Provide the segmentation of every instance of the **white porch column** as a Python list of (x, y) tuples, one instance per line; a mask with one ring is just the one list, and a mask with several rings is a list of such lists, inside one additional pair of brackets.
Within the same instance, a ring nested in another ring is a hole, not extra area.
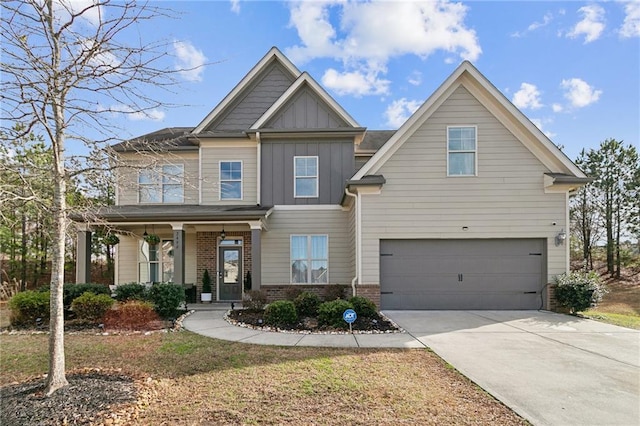
[(179, 224), (172, 224), (173, 235), (174, 267), (174, 283), (181, 285), (185, 283), (185, 243), (184, 245), (185, 233), (182, 222)]

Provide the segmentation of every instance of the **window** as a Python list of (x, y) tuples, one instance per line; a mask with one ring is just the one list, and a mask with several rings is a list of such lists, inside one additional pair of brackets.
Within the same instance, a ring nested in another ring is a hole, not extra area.
[(328, 236), (324, 235), (291, 235), (291, 283), (328, 284)]
[(172, 240), (163, 240), (160, 244), (150, 245), (146, 242), (140, 239), (139, 246), (140, 250), (139, 267), (139, 272), (138, 276), (139, 282), (173, 282), (174, 276), (174, 253)]
[(477, 128), (474, 126), (468, 126), (464, 127), (447, 127), (448, 135), (447, 147), (448, 153), (448, 176), (473, 176), (477, 175)]
[(294, 159), (294, 197), (299, 198), (311, 198), (318, 197), (318, 156), (296, 156)]
[(221, 161), (219, 164), (220, 172), (219, 176), (220, 184), (220, 200), (227, 199), (242, 200), (242, 161)]
[(160, 169), (141, 170), (138, 176), (139, 198), (139, 203), (182, 203), (184, 198), (184, 189), (183, 185), (184, 165), (163, 165)]

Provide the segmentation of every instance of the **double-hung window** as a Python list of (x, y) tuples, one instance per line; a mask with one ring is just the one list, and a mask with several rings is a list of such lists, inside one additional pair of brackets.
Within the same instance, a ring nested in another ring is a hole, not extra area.
[(324, 284), (328, 283), (328, 235), (292, 235), (290, 243), (291, 251), (290, 255), (291, 259), (291, 283), (296, 284)]
[(463, 126), (455, 127), (451, 126), (447, 128), (447, 151), (448, 155), (447, 164), (447, 176), (477, 176), (477, 126)]
[(139, 269), (138, 276), (139, 282), (173, 282), (174, 276), (174, 253), (172, 240), (164, 240), (159, 244), (150, 245), (145, 240), (140, 240), (139, 245), (140, 254), (139, 255)]
[(164, 165), (159, 168), (139, 171), (138, 180), (139, 203), (182, 203), (184, 199), (184, 165)]
[(294, 198), (318, 198), (318, 156), (294, 156)]
[(243, 196), (242, 191), (242, 161), (220, 161), (219, 165), (220, 171), (219, 177), (220, 183), (219, 187), (220, 189), (219, 196), (221, 200), (241, 200)]

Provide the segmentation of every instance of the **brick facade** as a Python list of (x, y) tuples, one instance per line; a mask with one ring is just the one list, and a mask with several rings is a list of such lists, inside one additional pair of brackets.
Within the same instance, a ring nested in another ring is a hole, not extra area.
[(380, 285), (358, 285), (356, 288), (357, 295), (369, 299), (375, 303), (378, 308), (380, 308)]

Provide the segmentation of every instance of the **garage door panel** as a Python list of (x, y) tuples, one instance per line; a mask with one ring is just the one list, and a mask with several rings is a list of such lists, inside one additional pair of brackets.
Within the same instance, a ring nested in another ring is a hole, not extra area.
[(540, 293), (543, 285), (544, 267), (543, 247), (546, 241), (539, 239), (509, 239), (505, 240), (380, 240), (380, 263), (381, 305), (383, 309), (538, 309), (542, 304)]

